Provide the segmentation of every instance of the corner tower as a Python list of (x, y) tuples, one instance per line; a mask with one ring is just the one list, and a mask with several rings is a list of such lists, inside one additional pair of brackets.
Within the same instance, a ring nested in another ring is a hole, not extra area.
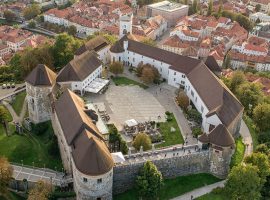
[(51, 94), (54, 87), (56, 78), (56, 74), (46, 66), (42, 64), (38, 64), (36, 68), (34, 68), (30, 74), (29, 74), (25, 80), (26, 82), (26, 88), (27, 98), (29, 117), (32, 122), (36, 124), (50, 120), (52, 107), (51, 109), (51, 103), (50, 94)]

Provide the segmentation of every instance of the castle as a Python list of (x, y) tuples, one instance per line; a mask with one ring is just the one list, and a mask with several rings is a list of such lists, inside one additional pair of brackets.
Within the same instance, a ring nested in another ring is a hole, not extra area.
[[(169, 178), (193, 173), (206, 172), (222, 178), (227, 176), (230, 160), (234, 150), (234, 137), (238, 136), (243, 111), (243, 107), (237, 99), (210, 69), (212, 68), (199, 60), (183, 56), (154, 47), (143, 44), (132, 39), (131, 31), (132, 23), (132, 16), (127, 16), (120, 27), (120, 34), (125, 33), (114, 45), (110, 46), (108, 42), (100, 37), (93, 39), (80, 48), (73, 60), (57, 74), (50, 70), (44, 65), (39, 65), (26, 77), (26, 86), (29, 116), (33, 123), (38, 123), (48, 120), (52, 121), (54, 132), (57, 137), (61, 156), (65, 170), (73, 176), (74, 188), (78, 199), (103, 200), (112, 199), (112, 195), (126, 190), (134, 185), (135, 179), (140, 168), (147, 159), (154, 162), (165, 178)], [(114, 160), (100, 131), (96, 125), (97, 119), (93, 110), (88, 109), (83, 100), (73, 92), (78, 92), (82, 95), (87, 91), (93, 82), (101, 76), (102, 61), (108, 61), (108, 57), (112, 62), (117, 61), (123, 62), (127, 66), (137, 66), (141, 62), (150, 64), (158, 69), (162, 77), (166, 79), (168, 84), (177, 88), (182, 87), (203, 118), (202, 126), (204, 134), (199, 137), (198, 145), (191, 147), (186, 147), (187, 150), (194, 150), (189, 154), (183, 154), (183, 150), (178, 147), (152, 151), (125, 156), (125, 161), (121, 162)], [(209, 146), (208, 150), (201, 150), (203, 146)], [(58, 99), (59, 90), (63, 92)]]

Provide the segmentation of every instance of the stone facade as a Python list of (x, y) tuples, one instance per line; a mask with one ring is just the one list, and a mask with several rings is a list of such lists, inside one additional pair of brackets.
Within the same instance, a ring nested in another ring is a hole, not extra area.
[[(210, 148), (209, 150), (203, 151), (198, 152), (182, 156), (178, 156), (167, 158), (160, 159), (156, 160), (151, 160), (157, 167), (161, 172), (164, 178), (173, 178), (186, 175), (200, 173), (210, 173), (218, 177), (222, 178), (226, 177), (228, 172), (231, 155), (229, 150), (225, 152), (217, 152)], [(114, 170), (113, 183), (113, 193), (116, 194), (121, 193), (133, 187), (137, 176), (141, 167), (143, 166), (144, 162), (135, 162), (127, 164), (116, 165), (113, 170)]]
[(52, 91), (52, 87), (45, 87), (39, 86), (37, 87), (30, 84), (26, 82), (26, 87), (27, 99), (29, 116), (30, 120), (35, 124), (43, 122), (50, 120), (51, 114), (51, 101), (49, 95)]
[(105, 174), (98, 176), (90, 176), (83, 174), (82, 173), (78, 171), (73, 162), (74, 167), (73, 168), (73, 172), (74, 188), (77, 195), (77, 199), (84, 200), (98, 200), (96, 199), (105, 200), (111, 200), (112, 198), (113, 175), (113, 169), (112, 169), (108, 172)]

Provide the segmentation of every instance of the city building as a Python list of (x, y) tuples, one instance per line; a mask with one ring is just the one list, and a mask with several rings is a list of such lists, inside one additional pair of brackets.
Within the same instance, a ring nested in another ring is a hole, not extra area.
[(174, 26), (181, 17), (189, 15), (188, 14), (188, 5), (185, 5), (178, 3), (167, 1), (162, 1), (160, 2), (148, 5), (147, 6), (147, 14), (146, 14), (149, 19), (149, 17), (153, 17), (159, 15), (160, 15), (166, 19), (169, 27)]
[(270, 22), (270, 16), (267, 14), (259, 12), (249, 15), (249, 18), (252, 22), (257, 23), (259, 19), (259, 22)]

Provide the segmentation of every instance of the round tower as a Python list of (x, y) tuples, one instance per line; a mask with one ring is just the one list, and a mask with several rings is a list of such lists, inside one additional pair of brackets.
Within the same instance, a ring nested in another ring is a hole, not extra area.
[(33, 69), (31, 73), (27, 76), (26, 80), (26, 89), (27, 97), (26, 97), (28, 105), (29, 119), (35, 124), (43, 122), (50, 120), (52, 108), (51, 107), (51, 96), (53, 88), (55, 84), (56, 76), (56, 74), (46, 66), (42, 64), (40, 64), (35, 68)]
[(87, 130), (86, 130), (77, 138), (79, 146), (74, 145), (75, 147), (72, 152), (73, 156), (72, 162), (73, 166), (73, 172), (74, 188), (77, 195), (77, 200), (112, 200), (113, 173), (113, 169), (114, 163), (110, 153), (104, 141), (99, 138), (95, 136)]
[(125, 35), (129, 33), (132, 34), (132, 28), (133, 14), (126, 14), (128, 15), (124, 15), (120, 16), (119, 29), (119, 38), (121, 38)]

